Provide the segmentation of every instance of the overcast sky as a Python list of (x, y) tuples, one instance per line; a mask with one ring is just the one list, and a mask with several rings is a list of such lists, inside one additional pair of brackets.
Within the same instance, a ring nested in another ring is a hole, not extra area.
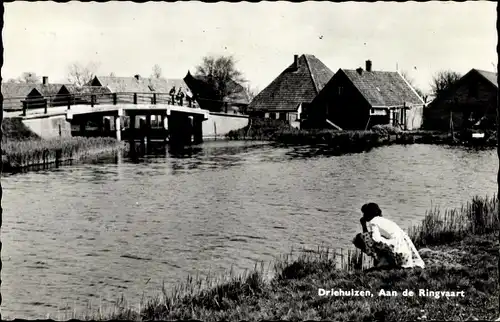
[(152, 2), (139, 4), (130, 2), (84, 3), (19, 2), (5, 4), (5, 26), (3, 31), (5, 52), (2, 73), (4, 79), (16, 77), (26, 71), (33, 71), (39, 76), (49, 76), (50, 81), (65, 81), (69, 64), (73, 62), (87, 63), (92, 61), (100, 64), (98, 74), (107, 75), (113, 71), (117, 76), (150, 75), (154, 64), (159, 64), (166, 78), (183, 78), (189, 69), (193, 71), (205, 54), (232, 55), (238, 60), (238, 66), (252, 86), (262, 90), (285, 68), (292, 63), (294, 54), (313, 54), (335, 72), (340, 68), (364, 67), (365, 60), (372, 59), (374, 70), (406, 70), (422, 90), (428, 90), (432, 75), (440, 70), (449, 69), (463, 73), (473, 68), (494, 71), (497, 62), (496, 47), (496, 2), (356, 3), (305, 2), (301, 3), (274, 2), (250, 3), (226, 3), (208, 4), (195, 2), (159, 3)]

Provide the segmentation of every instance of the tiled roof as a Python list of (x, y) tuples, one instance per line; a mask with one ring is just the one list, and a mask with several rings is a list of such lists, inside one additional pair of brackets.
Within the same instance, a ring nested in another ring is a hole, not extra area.
[(365, 98), (372, 107), (382, 107), (399, 106), (404, 104), (417, 105), (424, 104), (422, 99), (404, 79), (398, 72), (378, 71), (355, 70), (341, 69), (353, 84)]
[[(134, 77), (126, 77), (104, 76), (96, 76), (96, 78), (102, 86), (107, 87), (113, 92), (130, 92), (143, 93), (151, 91), (148, 83), (147, 79), (138, 79)], [(95, 78), (92, 83), (96, 87)]]
[(486, 71), (482, 70), (475, 69), (475, 71), (476, 71), (490, 82), (497, 87), (498, 87), (497, 73), (493, 72)]
[(78, 86), (70, 84), (65, 84), (64, 86), (68, 91), (69, 93), (74, 94), (104, 94), (111, 93), (110, 89), (106, 87), (94, 86)]
[(24, 99), (32, 90), (36, 88), (38, 84), (34, 84), (6, 83), (2, 83), (1, 86), (1, 91), (5, 99), (6, 98), (17, 98)]
[(36, 86), (35, 88), (45, 97), (54, 96), (59, 92), (61, 88), (64, 84), (58, 84), (51, 83), (47, 84), (36, 84)]
[(332, 71), (318, 59), (313, 55), (303, 55), (298, 58), (297, 70), (294, 67), (294, 62), (288, 67), (273, 81), (253, 99), (249, 106), (250, 109), (257, 110), (295, 110), (300, 103), (310, 103), (323, 88), (333, 75)]
[(169, 93), (172, 88), (175, 87), (176, 91), (177, 92), (181, 87), (184, 92), (188, 87), (186, 83), (185, 83), (183, 79), (175, 79), (155, 78), (151, 78), (147, 80), (151, 90), (156, 92), (163, 93)]
[[(109, 88), (113, 92), (129, 92), (146, 93), (151, 92), (168, 93), (175, 85), (176, 91), (180, 88), (187, 89), (187, 86), (182, 79), (149, 78), (124, 77), (103, 76), (96, 76), (101, 85)], [(92, 85), (97, 85), (93, 81)]]

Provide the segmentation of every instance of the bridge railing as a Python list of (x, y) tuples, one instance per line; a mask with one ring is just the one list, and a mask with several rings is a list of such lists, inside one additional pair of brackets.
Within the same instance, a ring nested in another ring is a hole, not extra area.
[(197, 103), (188, 97), (179, 98), (166, 93), (150, 92), (146, 93), (136, 92), (117, 92), (115, 93), (83, 93), (61, 94), (50, 96), (32, 98), (20, 97), (8, 97), (3, 99), (3, 103), (4, 111), (9, 112), (22, 111), (22, 115), (26, 116), (28, 112), (38, 114), (42, 113), (46, 114), (57, 109), (61, 111), (70, 110), (72, 106), (79, 105), (88, 105), (92, 107), (102, 105), (134, 104), (141, 105), (150, 105), (165, 104), (196, 108), (198, 107)]

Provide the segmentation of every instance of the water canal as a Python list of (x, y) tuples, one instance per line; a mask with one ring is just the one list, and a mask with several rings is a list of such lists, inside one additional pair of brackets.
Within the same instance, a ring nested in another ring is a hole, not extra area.
[(277, 148), (262, 144), (218, 141), (206, 143), (184, 155), (161, 154), (134, 161), (124, 157), (51, 170), (4, 176), (2, 180), (4, 216), (2, 231), (2, 317), (7, 318), (67, 318), (64, 313), (84, 310), (90, 304), (95, 307), (111, 305), (122, 294), (135, 307), (142, 298), (160, 293), (162, 282), (169, 288), (190, 274), (222, 274), (232, 268), (241, 270), (253, 267), (256, 260), (271, 261), (273, 257), (289, 252), (291, 248), (326, 246), (345, 247), (358, 229), (359, 209), (367, 201), (379, 202), (386, 216), (394, 219), (404, 227), (418, 223), (431, 206), (455, 207), (477, 195), (492, 195), (496, 190), (496, 174), (498, 163), (494, 149), (480, 151), (428, 145), (394, 146), (377, 148), (367, 153), (338, 156), (313, 156), (308, 149)]

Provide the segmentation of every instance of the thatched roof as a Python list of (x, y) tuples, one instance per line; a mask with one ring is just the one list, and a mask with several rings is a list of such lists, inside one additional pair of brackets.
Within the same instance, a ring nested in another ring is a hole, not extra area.
[(372, 107), (382, 107), (401, 106), (405, 103), (411, 105), (423, 105), (424, 101), (415, 91), (407, 81), (398, 72), (380, 71), (367, 71), (360, 68), (356, 70), (340, 69), (339, 72), (343, 72), (352, 83), (359, 91)]
[(295, 62), (289, 66), (273, 81), (253, 99), (249, 106), (251, 110), (278, 110), (294, 111), (302, 103), (310, 103), (324, 87), (334, 74), (329, 68), (313, 55), (303, 55), (297, 58), (297, 65), (295, 69)]

